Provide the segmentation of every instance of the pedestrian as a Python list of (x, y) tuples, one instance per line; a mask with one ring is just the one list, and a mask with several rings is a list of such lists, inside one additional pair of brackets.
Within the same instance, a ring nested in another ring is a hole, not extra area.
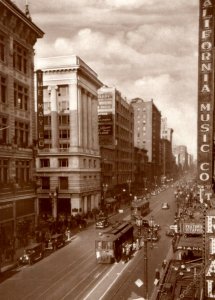
[(157, 268), (155, 271), (155, 277), (158, 281), (160, 278), (160, 272)]
[(167, 260), (165, 258), (162, 263), (162, 267), (164, 270), (167, 264)]

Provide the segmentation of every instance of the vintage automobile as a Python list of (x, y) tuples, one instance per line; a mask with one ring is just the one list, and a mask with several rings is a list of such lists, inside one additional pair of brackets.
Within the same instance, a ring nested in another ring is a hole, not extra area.
[(176, 233), (175, 230), (171, 229), (167, 229), (166, 232), (166, 236), (174, 237)]
[(163, 203), (162, 204), (161, 208), (165, 210), (165, 209), (169, 209), (169, 204), (165, 202)]
[(25, 249), (24, 248), (24, 253), (23, 255), (19, 257), (18, 262), (20, 264), (28, 264), (30, 265), (39, 260), (43, 258), (44, 254), (44, 251), (42, 243), (35, 243), (29, 246)]
[(110, 225), (107, 217), (105, 216), (101, 216), (103, 217), (99, 217), (96, 221), (96, 228), (98, 229), (102, 229), (108, 227)]
[(59, 248), (64, 246), (66, 241), (66, 238), (64, 234), (60, 234), (56, 233), (57, 234), (53, 234), (48, 241), (45, 248), (47, 250), (55, 251), (56, 250)]

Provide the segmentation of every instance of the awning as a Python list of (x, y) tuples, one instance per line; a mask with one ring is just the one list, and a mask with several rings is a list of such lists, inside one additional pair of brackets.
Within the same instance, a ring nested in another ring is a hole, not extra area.
[(116, 199), (111, 197), (107, 198), (105, 198), (105, 202), (107, 203), (111, 203), (116, 202)]
[(200, 237), (181, 237), (179, 241), (177, 246), (177, 250), (192, 250), (202, 251), (202, 238)]

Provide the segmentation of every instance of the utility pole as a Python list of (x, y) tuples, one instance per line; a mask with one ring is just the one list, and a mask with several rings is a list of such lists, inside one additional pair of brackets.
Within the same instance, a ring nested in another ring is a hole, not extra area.
[(147, 300), (148, 300), (148, 262), (147, 245), (147, 237), (145, 233), (144, 234), (144, 298)]

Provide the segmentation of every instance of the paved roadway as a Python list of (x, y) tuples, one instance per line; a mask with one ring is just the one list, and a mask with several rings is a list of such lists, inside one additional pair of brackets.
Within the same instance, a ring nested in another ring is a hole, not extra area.
[[(95, 258), (95, 239), (99, 232), (94, 225), (76, 235), (71, 242), (63, 248), (48, 256), (31, 266), (25, 266), (10, 273), (5, 277), (1, 278), (0, 291), (0, 300), (29, 300), (36, 299), (46, 300), (50, 299), (55, 300), (79, 300), (83, 299), (87, 300), (108, 299), (134, 299), (143, 295), (143, 286), (139, 287), (134, 283), (138, 279), (143, 280), (143, 249), (139, 250), (129, 263), (125, 264), (121, 263), (110, 265), (97, 264)], [(152, 212), (146, 217), (149, 218), (152, 213), (156, 222), (160, 224), (162, 228), (160, 231), (161, 237), (158, 243), (152, 248), (148, 247), (148, 263), (149, 295), (153, 290), (154, 273), (156, 268), (161, 268), (161, 263), (166, 256), (171, 243), (171, 239), (165, 236), (165, 231), (168, 225), (172, 223), (175, 210), (175, 206), (173, 198), (173, 189), (171, 188), (150, 199)], [(161, 202), (170, 202), (170, 210), (161, 210)], [(120, 217), (116, 215), (115, 219)], [(121, 217), (125, 217), (125, 213)]]

